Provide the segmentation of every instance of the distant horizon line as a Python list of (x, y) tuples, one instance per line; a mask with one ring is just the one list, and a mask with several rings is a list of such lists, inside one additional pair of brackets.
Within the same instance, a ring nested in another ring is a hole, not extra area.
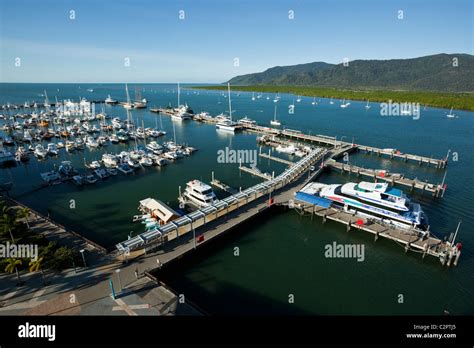
[[(303, 65), (315, 63), (323, 63), (335, 66), (343, 64), (342, 62), (337, 63), (329, 63), (325, 61), (321, 60), (314, 60), (314, 61), (303, 63), (298, 63), (283, 65), (276, 65), (268, 67), (260, 71), (248, 73), (241, 75), (235, 75), (228, 79), (224, 79), (220, 80), (226, 82), (179, 82), (185, 84), (219, 85), (224, 84), (234, 78), (239, 76), (255, 74), (260, 73), (272, 68), (281, 67), (287, 67)], [(8, 82), (4, 81), (0, 81), (0, 84), (81, 84), (123, 84), (127, 83), (134, 84), (177, 84), (178, 82), (35, 82), (27, 81), (29, 82), (10, 81)], [(436, 53), (413, 57), (401, 58), (378, 59), (376, 58), (360, 58), (349, 60), (349, 62), (362, 61), (380, 61), (403, 60), (411, 60), (428, 57), (443, 55), (451, 56), (455, 55), (459, 55), (474, 56), (472, 53), (460, 52), (453, 53), (439, 52), (441, 53)]]
[[(0, 80), (0, 84), (102, 84), (106, 85), (113, 84), (139, 84), (143, 85), (150, 84), (173, 84), (177, 85), (179, 83), (177, 82), (1, 82)], [(182, 84), (191, 85), (189, 84), (210, 85), (223, 84), (225, 83), (219, 82), (215, 82), (211, 83), (207, 82), (179, 82), (180, 86)]]

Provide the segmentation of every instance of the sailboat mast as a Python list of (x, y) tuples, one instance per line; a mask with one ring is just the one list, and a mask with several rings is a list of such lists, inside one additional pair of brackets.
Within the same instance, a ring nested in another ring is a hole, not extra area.
[(128, 85), (126, 82), (126, 91), (127, 103), (129, 106), (131, 102), (130, 101), (129, 91), (128, 89)]
[(172, 122), (173, 126), (174, 141), (174, 144), (176, 144), (176, 135), (175, 126), (175, 122)]
[(228, 91), (229, 107), (229, 115), (231, 122), (232, 120), (232, 113), (231, 98), (230, 87), (230, 83), (228, 83)]
[(180, 84), (178, 81), (178, 108), (180, 105)]

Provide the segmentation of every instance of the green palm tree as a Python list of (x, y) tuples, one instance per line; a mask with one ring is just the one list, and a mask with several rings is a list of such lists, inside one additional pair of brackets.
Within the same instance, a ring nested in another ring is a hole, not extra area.
[(9, 233), (13, 243), (15, 243), (14, 237), (12, 232), (15, 227), (17, 222), (16, 217), (13, 216), (7, 213), (4, 213), (0, 218), (0, 222)]
[(5, 202), (2, 201), (2, 203), (0, 207), (1, 211), (0, 215), (1, 214), (2, 215), (6, 214), (10, 214), (11, 210), (11, 208), (6, 205)]
[(29, 223), (29, 219), (30, 209), (26, 207), (22, 208), (20, 208), (17, 212), (18, 219), (19, 218), (25, 218), (26, 223), (27, 225), (28, 231), (30, 228)]
[(7, 260), (7, 264), (5, 268), (5, 270), (6, 272), (12, 274), (14, 270), (15, 271), (18, 279), (18, 284), (22, 283), (21, 282), (20, 275), (18, 269), (18, 265), (19, 267), (22, 263), (22, 259), (10, 258), (8, 259)]
[(41, 257), (36, 260), (31, 260), (29, 264), (29, 271), (32, 272), (36, 272), (39, 270), (41, 273), (43, 278), (43, 282), (45, 286), (46, 284), (46, 280), (45, 275), (43, 269), (43, 263), (44, 259), (45, 258)]

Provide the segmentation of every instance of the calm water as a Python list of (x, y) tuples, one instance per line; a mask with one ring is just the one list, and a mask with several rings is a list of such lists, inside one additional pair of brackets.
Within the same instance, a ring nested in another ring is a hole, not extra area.
[[(422, 260), (417, 253), (405, 254), (401, 247), (391, 242), (379, 240), (375, 244), (372, 237), (364, 233), (345, 232), (345, 227), (332, 222), (322, 225), (321, 220), (300, 216), (292, 211), (278, 211), (247, 224), (217, 244), (214, 250), (193, 257), (181, 265), (177, 274), (166, 281), (211, 312), (244, 314), (259, 313), (337, 314), (441, 314), (445, 309), (454, 314), (474, 314), (474, 242), (471, 206), (474, 190), (471, 174), (474, 169), (473, 146), (474, 112), (454, 111), (460, 118), (446, 119), (447, 110), (428, 108), (417, 121), (407, 117), (381, 117), (378, 104), (366, 111), (362, 102), (354, 102), (346, 109), (341, 109), (338, 104), (330, 105), (328, 99), (320, 99), (317, 106), (311, 105), (312, 98), (303, 98), (291, 116), (286, 109), (293, 101), (294, 95), (282, 95), (277, 116), (285, 127), (318, 134), (335, 136), (360, 143), (438, 158), (444, 157), (449, 149), (457, 155), (457, 162), (451, 155), (447, 176), (448, 189), (443, 199), (435, 201), (428, 195), (414, 194), (429, 217), (432, 231), (441, 238), (454, 231), (459, 220), (463, 220), (458, 238), (463, 244), (463, 252), (458, 267), (445, 269), (434, 258)], [(64, 158), (69, 158), (79, 168), (83, 167), (84, 158), (89, 161), (100, 157), (102, 152), (119, 152), (129, 145), (109, 146), (103, 150), (82, 152), (40, 162), (32, 158), (28, 164), (0, 171), (0, 182), (14, 180), (13, 196), (43, 212), (49, 208), (53, 217), (102, 244), (110, 246), (126, 238), (131, 231), (142, 232), (140, 226), (131, 222), (139, 200), (148, 197), (158, 198), (176, 207), (179, 186), (194, 178), (210, 181), (212, 169), (217, 178), (235, 187), (246, 187), (260, 181), (238, 170), (238, 164), (217, 164), (217, 150), (228, 146), (235, 149), (257, 149), (255, 134), (230, 135), (217, 132), (213, 126), (189, 122), (175, 123), (177, 141), (199, 148), (198, 152), (164, 168), (148, 168), (128, 177), (120, 175), (81, 189), (68, 183), (32, 192), (41, 182), (39, 173), (50, 170)], [(113, 84), (45, 84), (0, 84), (0, 103), (22, 103), (26, 100), (44, 100), (40, 95), (45, 88), (50, 100), (83, 97), (93, 100), (103, 100), (110, 93), (114, 99), (125, 100), (124, 86)], [(441, 182), (444, 172), (434, 168), (378, 158), (370, 155), (356, 154), (349, 159), (354, 164), (390, 170), (436, 183)], [(246, 115), (267, 126), (273, 115), (273, 96), (252, 101), (250, 93), (233, 94), (233, 111), (239, 118)], [(227, 102), (220, 92), (183, 90), (180, 98), (197, 112), (205, 110), (217, 114), (228, 109)], [(324, 257), (324, 245), (334, 242), (365, 244), (365, 262), (358, 262), (353, 259), (328, 259)], [(143, 97), (147, 98), (151, 107), (177, 104), (176, 87), (171, 85), (141, 85)], [(146, 110), (133, 111), (133, 118), (150, 127), (160, 126), (160, 118)], [(357, 180), (351, 176), (331, 173), (322, 177), (321, 181), (335, 183)], [(262, 159), (257, 166), (264, 171), (282, 172), (284, 166)], [(124, 108), (117, 106), (107, 106), (106, 111), (110, 116), (125, 118)], [(166, 141), (173, 137), (172, 121), (163, 115), (163, 127), (168, 132)], [(294, 304), (288, 304), (288, 294), (294, 295)], [(404, 304), (397, 303), (399, 293), (404, 296)], [(76, 209), (70, 209), (70, 199), (75, 199)], [(236, 245), (240, 250), (240, 256), (233, 256)]]

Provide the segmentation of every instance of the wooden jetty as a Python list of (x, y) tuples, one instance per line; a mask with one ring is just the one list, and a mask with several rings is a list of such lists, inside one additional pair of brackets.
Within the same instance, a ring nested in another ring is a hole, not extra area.
[(273, 176), (267, 173), (264, 173), (259, 170), (255, 167), (256, 168), (252, 168), (240, 165), (239, 168), (239, 170), (246, 172), (250, 174), (261, 178), (265, 180), (271, 180)]
[(240, 191), (222, 182), (214, 177), (214, 172), (212, 172), (212, 179), (210, 183), (212, 185), (215, 187), (233, 195), (238, 193)]
[(334, 137), (322, 135), (309, 135), (299, 131), (287, 129), (285, 130), (280, 130), (275, 128), (258, 126), (259, 125), (243, 125), (245, 130), (271, 136), (273, 136), (273, 142), (278, 138), (285, 138), (308, 143), (314, 143), (332, 147), (345, 146), (350, 146), (359, 151), (363, 151), (370, 154), (375, 154), (379, 156), (385, 156), (391, 159), (399, 159), (405, 161), (413, 161), (422, 164), (433, 165), (437, 168), (446, 168), (448, 161), (448, 155), (443, 159), (438, 159), (431, 157), (422, 156), (418, 155), (403, 153), (395, 149), (383, 149), (365, 145), (355, 144), (338, 140)]
[(294, 162), (277, 157), (272, 156), (269, 154), (264, 153), (260, 153), (259, 156), (263, 158), (266, 158), (270, 160), (285, 164), (289, 166), (295, 165), (294, 164)]
[(328, 219), (345, 225), (347, 232), (354, 230), (366, 231), (374, 235), (375, 242), (380, 237), (394, 241), (402, 245), (406, 252), (410, 250), (421, 252), (423, 256), (430, 255), (439, 258), (442, 264), (450, 267), (451, 261), (456, 267), (461, 253), (459, 246), (455, 246), (453, 242), (444, 241), (435, 237), (428, 233), (424, 234), (415, 229), (409, 230), (405, 230), (389, 224), (383, 224), (375, 220), (358, 216), (353, 213), (344, 211), (344, 210), (332, 207), (326, 208), (318, 206), (301, 201), (296, 200), (291, 203), (292, 207), (301, 212), (308, 213), (312, 216), (316, 215), (322, 218), (324, 224)]
[(399, 185), (409, 187), (412, 192), (415, 188), (424, 192), (430, 192), (435, 197), (442, 197), (446, 187), (442, 184), (434, 184), (414, 179), (405, 178), (403, 174), (391, 173), (385, 170), (379, 170), (363, 168), (355, 165), (338, 162), (332, 159), (325, 162), (325, 166), (329, 168), (338, 170), (343, 173), (345, 172), (359, 176), (364, 176), (369, 177), (375, 180), (379, 180), (391, 183), (393, 185)]

